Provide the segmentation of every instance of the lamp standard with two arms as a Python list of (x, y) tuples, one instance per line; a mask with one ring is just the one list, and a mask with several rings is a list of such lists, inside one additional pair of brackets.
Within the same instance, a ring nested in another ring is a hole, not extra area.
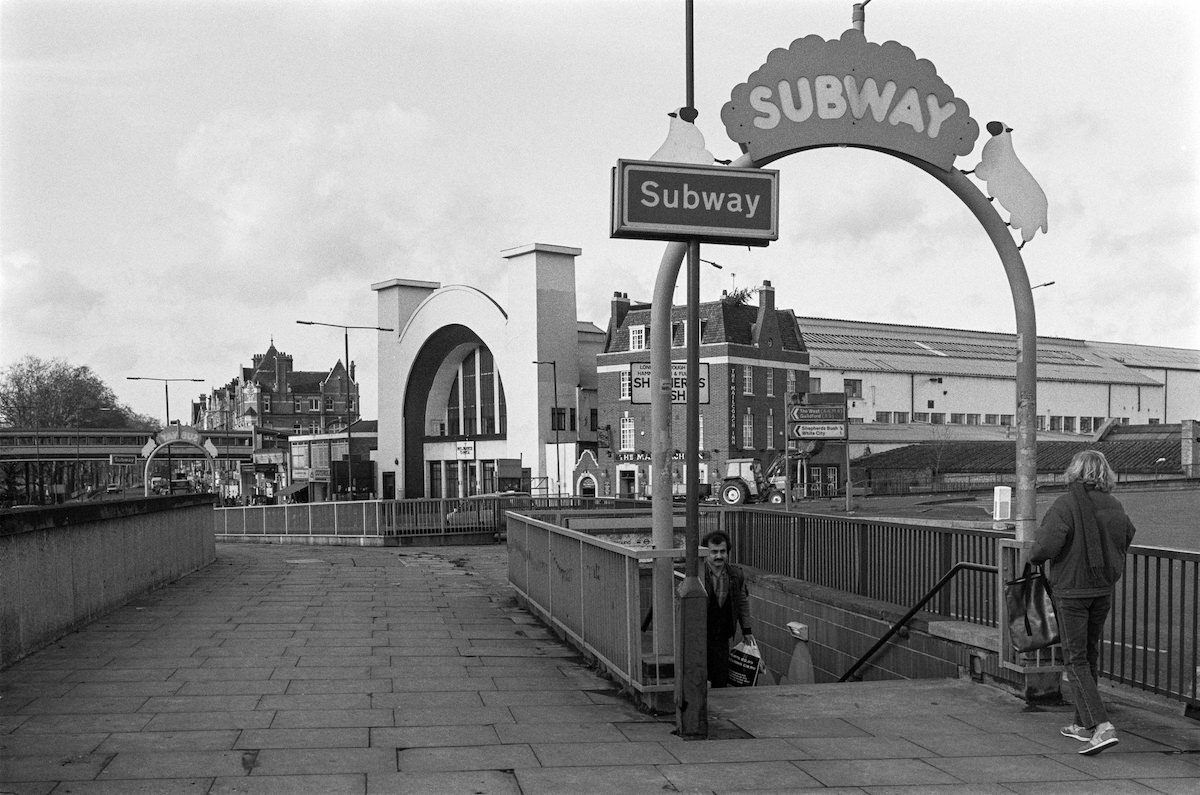
[(550, 365), (552, 369), (553, 389), (553, 403), (552, 426), (555, 434), (556, 462), (556, 496), (561, 497), (560, 431), (559, 408), (558, 401), (556, 360), (549, 360), (545, 361), (535, 360), (531, 363), (538, 365)]
[(344, 365), (345, 369), (345, 396), (347, 448), (346, 454), (347, 470), (347, 499), (353, 499), (353, 485), (351, 447), (351, 434), (352, 414), (350, 404), (350, 365), (348, 341), (348, 333), (350, 329), (372, 330), (386, 332), (394, 331), (394, 329), (375, 326), (368, 326), (337, 324), (315, 321), (296, 320), (297, 324), (323, 326), (343, 329), (344, 335), (345, 357)]
[[(127, 380), (147, 380), (163, 382), (166, 414), (166, 428), (171, 426), (169, 400), (169, 382), (196, 382), (203, 383), (205, 379), (195, 378), (171, 378), (136, 376), (127, 376)], [(172, 493), (174, 476), (172, 469), (171, 448), (167, 446), (168, 494)], [(149, 494), (149, 482), (143, 484), (144, 491)]]

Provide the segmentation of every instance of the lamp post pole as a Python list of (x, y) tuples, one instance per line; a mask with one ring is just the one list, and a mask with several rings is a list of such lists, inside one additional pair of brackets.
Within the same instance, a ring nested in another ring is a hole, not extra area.
[(552, 368), (553, 390), (553, 403), (552, 426), (554, 430), (555, 438), (556, 478), (556, 488), (555, 493), (557, 497), (561, 498), (561, 478), (560, 447), (559, 408), (558, 404), (557, 381), (556, 360), (541, 361), (535, 360), (534, 365), (542, 365), (549, 364)]
[[(80, 477), (81, 466), (80, 447), (80, 440), (81, 418), (76, 414), (76, 451), (75, 474), (73, 485), (77, 491), (81, 481), (84, 479)], [(110, 406), (99, 406), (95, 410), (101, 412), (112, 412), (119, 411), (118, 408)], [(93, 461), (92, 471), (93, 481), (95, 474), (96, 468)]]
[[(27, 404), (15, 405), (11, 408), (32, 414), (34, 429), (34, 440), (36, 468), (33, 476), (36, 481), (37, 491), (37, 504), (41, 506), (43, 495), (42, 464), (40, 454), (40, 420), (39, 397), (35, 391), (33, 404)], [(28, 463), (26, 460), (25, 465), (25, 483), (26, 497), (30, 505), (34, 504), (29, 482), (30, 478)], [(21, 413), (20, 418), (22, 425), (27, 419), (28, 415)]]
[[(38, 407), (36, 404), (31, 406), (24, 406), (20, 407), (31, 411), (33, 415), (35, 433), (34, 438), (36, 469), (34, 474), (37, 490), (37, 504), (41, 506), (43, 496), (42, 465), (40, 455), (40, 420)], [(33, 504), (32, 497), (29, 492), (28, 473), (28, 467), (26, 462), (26, 488), (27, 498), (30, 499), (30, 504)]]
[[(352, 416), (350, 400), (350, 361), (349, 356), (348, 333), (350, 329), (373, 330), (391, 333), (394, 329), (375, 326), (347, 325), (313, 321), (297, 320), (297, 324), (323, 326), (343, 329), (344, 335), (344, 360), (345, 376), (344, 387), (346, 418), (346, 430), (347, 448), (346, 452), (347, 480), (346, 486), (348, 500), (353, 497), (353, 482), (351, 449), (352, 443)], [(336, 485), (333, 481), (331, 475), (331, 484)], [(336, 500), (336, 491), (333, 496)]]
[(38, 409), (34, 408), (35, 444), (36, 471), (37, 495), (37, 504), (41, 506), (43, 499), (42, 463), (40, 456), (40, 419), (38, 415)]
[[(169, 382), (196, 382), (203, 383), (205, 379), (195, 378), (170, 378), (135, 376), (127, 376), (127, 380), (142, 380), (161, 381), (164, 385), (164, 392), (166, 416), (166, 427), (170, 427)], [(173, 494), (173, 477), (171, 451), (168, 443), (167, 450), (167, 472), (168, 494)], [(144, 493), (149, 494), (149, 482), (143, 483)], [(148, 469), (146, 474), (150, 475)]]

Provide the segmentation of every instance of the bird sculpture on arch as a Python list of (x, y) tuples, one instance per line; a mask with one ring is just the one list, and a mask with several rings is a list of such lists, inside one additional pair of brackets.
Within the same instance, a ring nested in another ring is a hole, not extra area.
[(972, 175), (985, 182), (990, 200), (995, 198), (1010, 215), (1008, 225), (1019, 231), (1022, 238), (1021, 248), (1032, 239), (1039, 229), (1044, 235), (1048, 230), (1048, 203), (1046, 195), (1036, 180), (1016, 155), (1012, 142), (1012, 129), (1000, 121), (991, 121), (985, 126), (991, 137), (984, 145), (979, 163), (973, 170), (962, 173)]
[(668, 114), (670, 118), (668, 134), (666, 140), (650, 157), (650, 161), (694, 164), (699, 165), (712, 165), (716, 162), (728, 163), (728, 161), (718, 161), (706, 147), (704, 136), (694, 123), (698, 113), (696, 109), (689, 107), (682, 107)]

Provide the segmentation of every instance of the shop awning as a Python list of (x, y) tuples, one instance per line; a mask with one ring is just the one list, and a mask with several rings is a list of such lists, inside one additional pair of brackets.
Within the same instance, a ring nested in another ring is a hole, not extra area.
[(308, 487), (308, 481), (301, 481), (303, 482), (294, 483), (278, 492), (276, 496), (279, 497), (285, 497), (297, 494), (299, 492), (306, 490)]

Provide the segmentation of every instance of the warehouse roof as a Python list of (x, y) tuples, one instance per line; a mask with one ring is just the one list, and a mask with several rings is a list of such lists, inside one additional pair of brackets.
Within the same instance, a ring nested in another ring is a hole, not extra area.
[[(1118, 474), (1135, 473), (1140, 474), (1178, 472), (1181, 468), (1180, 424), (1170, 425), (1138, 426), (1156, 430), (1145, 432), (1115, 432), (1098, 441), (1091, 440), (1039, 442), (1037, 446), (1037, 470), (1042, 473), (1063, 472), (1076, 452), (1086, 449), (1095, 449), (1104, 453)], [(1012, 442), (994, 441), (969, 441), (965, 442), (934, 442), (911, 445), (863, 457), (854, 464), (868, 470), (917, 470), (936, 469), (942, 473), (1010, 473), (1015, 471), (1016, 446)], [(1166, 459), (1163, 463), (1155, 465), (1159, 459)]]
[[(1018, 350), (1015, 334), (807, 317), (797, 317), (814, 367), (828, 369), (1012, 378)], [(1068, 381), (1154, 385), (1161, 383), (1140, 370), (1167, 368), (1200, 371), (1200, 350), (1094, 342), (1054, 337), (1037, 337), (1038, 380)]]

